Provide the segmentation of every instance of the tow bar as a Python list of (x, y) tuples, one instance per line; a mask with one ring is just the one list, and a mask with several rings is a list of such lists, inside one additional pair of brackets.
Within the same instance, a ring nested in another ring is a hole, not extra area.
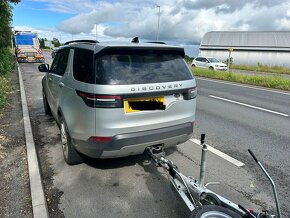
[[(200, 217), (205, 218), (212, 218), (216, 217), (223, 218), (238, 218), (242, 217), (247, 218), (272, 218), (276, 215), (270, 215), (267, 210), (260, 212), (255, 212), (252, 210), (246, 210), (243, 206), (236, 204), (212, 191), (207, 188), (208, 185), (218, 183), (210, 183), (204, 184), (205, 173), (206, 169), (206, 160), (207, 146), (205, 143), (205, 134), (201, 134), (201, 138), (200, 143), (202, 147), (199, 181), (193, 177), (189, 176), (187, 177), (179, 171), (177, 166), (170, 160), (165, 158), (165, 153), (162, 145), (147, 147), (146, 150), (152, 162), (158, 167), (162, 167), (168, 172), (170, 181), (174, 188), (191, 212), (190, 218), (196, 218)], [(271, 183), (273, 190), (278, 216), (278, 218), (281, 218), (280, 207), (274, 182), (260, 162), (257, 159), (251, 150), (249, 148), (249, 152), (253, 158), (261, 168)]]

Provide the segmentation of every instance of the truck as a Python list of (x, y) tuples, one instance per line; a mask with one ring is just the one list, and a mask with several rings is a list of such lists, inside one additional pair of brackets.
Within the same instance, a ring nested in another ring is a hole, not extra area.
[(38, 38), (38, 36), (36, 32), (26, 31), (14, 31), (15, 49), (15, 55), (17, 59), (18, 62), (38, 62), (43, 63), (45, 59), (44, 58), (42, 50), (40, 48), (40, 44)]

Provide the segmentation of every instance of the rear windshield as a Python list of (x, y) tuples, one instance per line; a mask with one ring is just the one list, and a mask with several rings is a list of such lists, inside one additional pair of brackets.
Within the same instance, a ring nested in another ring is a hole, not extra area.
[(169, 51), (162, 51), (148, 50), (144, 51), (140, 50), (131, 50), (127, 51), (110, 51), (95, 59), (95, 70), (96, 74), (95, 83), (98, 84), (124, 85), (129, 84), (137, 84), (156, 83), (178, 81), (189, 80), (193, 78), (193, 77), (182, 57), (178, 53)]

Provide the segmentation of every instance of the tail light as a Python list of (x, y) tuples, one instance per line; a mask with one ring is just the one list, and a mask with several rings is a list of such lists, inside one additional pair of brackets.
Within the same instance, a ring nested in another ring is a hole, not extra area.
[(91, 107), (98, 108), (122, 108), (123, 106), (123, 101), (122, 96), (116, 95), (101, 95), (88, 93), (76, 90), (77, 95), (81, 97), (86, 104), (87, 105)]
[(184, 99), (187, 100), (193, 99), (196, 98), (197, 94), (197, 90), (195, 86), (194, 88), (192, 88), (188, 89), (186, 93), (184, 93)]

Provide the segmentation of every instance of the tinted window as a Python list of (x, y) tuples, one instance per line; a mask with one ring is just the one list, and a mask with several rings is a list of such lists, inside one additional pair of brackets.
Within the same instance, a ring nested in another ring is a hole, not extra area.
[(73, 66), (73, 75), (76, 80), (83, 82), (90, 83), (94, 83), (93, 69), (94, 59), (94, 52), (90, 50), (80, 49), (76, 48), (74, 51)]
[(116, 85), (135, 84), (156, 83), (189, 80), (193, 78), (192, 75), (182, 57), (176, 53), (167, 51), (141, 50), (131, 50), (127, 51), (110, 52), (96, 59), (96, 84), (109, 84)]
[(219, 63), (220, 61), (215, 58), (208, 58), (209, 61), (213, 63)]
[(202, 58), (197, 58), (194, 60), (198, 61), (202, 61)]
[(50, 72), (58, 75), (63, 76), (65, 72), (67, 66), (69, 54), (70, 49), (63, 49), (59, 51), (58, 51), (53, 61)]

